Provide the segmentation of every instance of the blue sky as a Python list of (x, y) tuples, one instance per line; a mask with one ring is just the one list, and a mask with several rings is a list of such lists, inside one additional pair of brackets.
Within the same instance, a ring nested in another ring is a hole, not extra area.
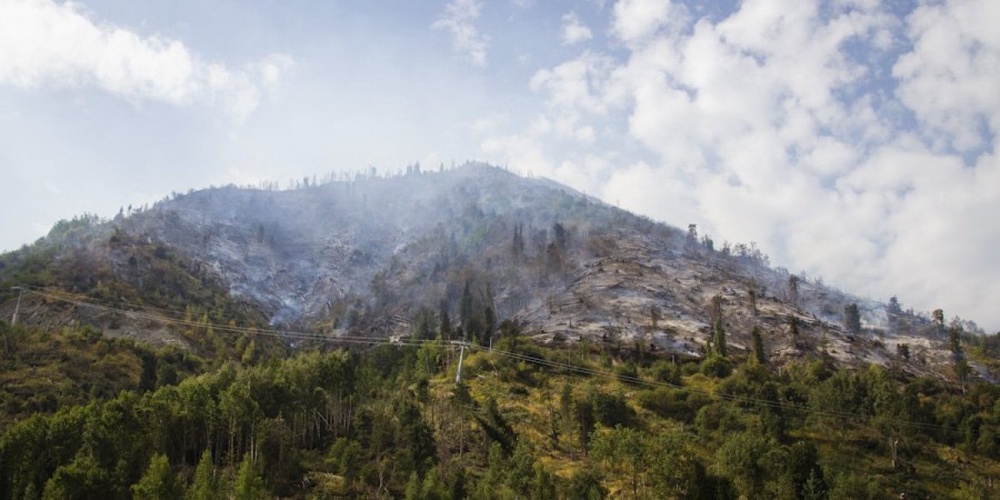
[(974, 319), (992, 330), (1000, 329), (1000, 265), (995, 261), (1000, 240), (1000, 164), (995, 153), (1000, 111), (1000, 1), (748, 0), (742, 2), (473, 0), (426, 2), (115, 0), (0, 0), (0, 165), (7, 210), (0, 226), (0, 249), (14, 249), (45, 234), (56, 220), (88, 212), (111, 217), (122, 206), (148, 204), (174, 191), (233, 183), (244, 185), (374, 167), (391, 172), (416, 161), (433, 166), (476, 158), (559, 180), (617, 205), (680, 226), (695, 222), (718, 243), (756, 241), (777, 265), (880, 300), (897, 294), (906, 306)]

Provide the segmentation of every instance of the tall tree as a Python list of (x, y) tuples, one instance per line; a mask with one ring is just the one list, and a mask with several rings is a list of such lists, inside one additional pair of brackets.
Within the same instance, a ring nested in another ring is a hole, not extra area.
[(755, 325), (752, 330), (751, 335), (752, 352), (754, 361), (762, 365), (766, 365), (767, 363), (766, 355), (764, 349), (762, 338), (759, 327)]
[(714, 328), (713, 339), (715, 353), (724, 358), (727, 356), (727, 347), (725, 330), (723, 324), (722, 318), (718, 318), (715, 322)]
[(244, 457), (240, 465), (234, 485), (234, 498), (237, 500), (262, 500), (266, 495), (266, 491), (264, 483), (261, 477), (257, 471), (253, 461), (248, 453)]
[(591, 433), (595, 430), (596, 420), (593, 403), (590, 398), (581, 398), (576, 401), (575, 408), (576, 419), (578, 436), (581, 447), (586, 453), (589, 448)]
[(939, 337), (943, 336), (944, 330), (944, 314), (943, 310), (939, 308), (940, 309), (936, 309), (932, 312), (933, 324), (936, 330), (935, 332)]
[(618, 426), (610, 432), (597, 434), (591, 446), (591, 456), (603, 464), (613, 476), (622, 477), (626, 479), (632, 493), (632, 498), (639, 498), (639, 488), (643, 484), (642, 477), (648, 465), (649, 457), (647, 444), (648, 436), (644, 436), (642, 431)]
[(844, 319), (844, 325), (848, 331), (854, 334), (860, 333), (861, 329), (861, 324), (859, 306), (855, 303), (845, 306)]
[(515, 223), (512, 245), (512, 253), (516, 262), (520, 262), (524, 256), (525, 243), (523, 235), (523, 225), (520, 223)]
[(170, 500), (181, 498), (182, 494), (181, 486), (171, 469), (167, 456), (157, 453), (151, 459), (149, 467), (139, 482), (132, 486), (134, 498), (138, 500), (154, 499), (159, 500)]
[(219, 497), (218, 484), (215, 475), (215, 469), (210, 450), (206, 449), (203, 453), (196, 468), (193, 481), (185, 496), (185, 500), (212, 500)]
[(748, 296), (751, 310), (753, 317), (757, 317), (759, 314), (757, 302), (758, 296), (757, 298), (758, 293), (756, 287), (756, 283), (752, 282), (748, 290)]
[(453, 334), (451, 321), (446, 302), (443, 299), (440, 304), (439, 321), (439, 334), (443, 340), (451, 340)]
[(788, 279), (789, 302), (793, 305), (791, 306), (798, 308), (799, 296), (799, 277), (795, 275), (791, 275)]

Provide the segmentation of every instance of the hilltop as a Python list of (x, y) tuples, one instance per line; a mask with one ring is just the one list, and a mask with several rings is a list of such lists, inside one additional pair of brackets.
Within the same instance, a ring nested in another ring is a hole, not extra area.
[[(768, 258), (753, 244), (716, 244), (692, 226), (685, 230), (634, 215), (546, 179), (526, 178), (486, 164), (469, 164), (456, 169), (425, 172), (416, 165), (397, 175), (381, 176), (368, 172), (322, 183), (306, 179), (294, 189), (219, 187), (172, 196), (145, 210), (129, 210), (110, 221), (82, 218), (57, 224), (46, 239), (0, 258), (0, 278), (7, 287), (23, 284), (60, 290), (131, 310), (196, 308), (195, 317), (211, 310), (213, 319), (257, 326), (315, 331), (332, 336), (351, 334), (396, 338), (410, 334), (421, 316), (446, 313), (488, 344), (502, 321), (511, 320), (540, 343), (600, 342), (618, 349), (646, 349), (693, 359), (704, 355), (718, 316), (736, 352), (749, 352), (753, 327), (760, 329), (767, 354), (777, 360), (829, 355), (845, 365), (892, 364), (916, 374), (951, 373), (947, 328), (976, 327), (956, 320), (952, 325), (903, 310), (897, 301), (880, 304), (771, 267)], [(190, 344), (163, 326), (89, 314), (77, 308), (45, 308), (29, 297), (24, 320), (57, 323), (84, 321), (101, 331), (160, 342)], [(991, 378), (985, 358), (973, 361), (976, 372)], [(1, 312), (12, 314), (14, 294), (8, 291)], [(853, 306), (858, 315), (852, 328), (844, 315)], [(27, 269), (49, 265), (52, 269), (33, 275)]]

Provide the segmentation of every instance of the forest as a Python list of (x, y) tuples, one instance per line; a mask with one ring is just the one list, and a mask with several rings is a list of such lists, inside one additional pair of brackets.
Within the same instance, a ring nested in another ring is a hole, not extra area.
[[(895, 297), (883, 308), (799, 276), (773, 269), (754, 244), (715, 244), (691, 225), (687, 234), (535, 183), (526, 185), (546, 202), (507, 206), (514, 197), (456, 176), (454, 191), (464, 194), (397, 253), (395, 237), (375, 238), (371, 231), (316, 231), (316, 239), (339, 233), (345, 240), (332, 254), (281, 236), (297, 228), (250, 217), (234, 227), (201, 219), (203, 204), (227, 213), (273, 215), (229, 202), (270, 194), (227, 190), (180, 198), (200, 210), (150, 210), (148, 220), (95, 221), (91, 216), (58, 224), (44, 241), (0, 257), (0, 499), (211, 498), (570, 498), (986, 499), (1000, 497), (1000, 387), (990, 381), (1000, 355), (1000, 338), (936, 310), (929, 318), (905, 311)], [(411, 191), (400, 182), (333, 186), (347, 199), (385, 190)], [(315, 307), (299, 304), (302, 322), (281, 323), (285, 297), (301, 297), (302, 290), (314, 292)], [(358, 212), (327, 210), (303, 226), (332, 217), (367, 217), (372, 203)], [(217, 272), (223, 263), (239, 271), (263, 266), (268, 273), (229, 275), (245, 294)], [(513, 194), (528, 192), (517, 179), (491, 170)], [(187, 226), (174, 222), (181, 212), (193, 217)], [(400, 214), (420, 214), (416, 201)], [(254, 253), (220, 252), (227, 245)], [(296, 268), (307, 288), (289, 277)]]
[[(541, 347), (521, 335), (518, 323), (501, 322), (490, 345), (450, 341), (462, 329), (445, 316), (427, 313), (409, 337), (394, 343), (370, 339), (353, 343), (312, 340), (293, 351), (261, 348), (255, 357), (227, 351), (212, 363), (194, 354), (104, 337), (85, 327), (46, 330), (0, 322), (3, 340), (0, 445), (0, 498), (354, 498), (779, 498), (798, 499), (929, 498), (996, 498), (994, 479), (1000, 472), (1000, 389), (986, 382), (959, 387), (935, 378), (908, 376), (889, 367), (841, 368), (824, 356), (775, 367), (759, 349), (746, 354), (725, 353), (725, 332), (716, 332), (715, 348), (703, 359), (677, 360), (634, 346), (587, 342)], [(247, 331), (240, 343), (274, 344), (264, 335)]]

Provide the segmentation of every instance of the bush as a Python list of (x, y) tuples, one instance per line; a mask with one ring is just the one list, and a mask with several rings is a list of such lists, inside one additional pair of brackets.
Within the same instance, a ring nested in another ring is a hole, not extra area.
[(644, 408), (662, 417), (671, 419), (686, 423), (693, 423), (698, 410), (709, 403), (708, 398), (700, 393), (693, 393), (686, 390), (661, 387), (650, 391), (643, 391), (637, 396), (638, 403)]
[(682, 375), (681, 368), (678, 364), (669, 362), (664, 360), (658, 360), (651, 365), (649, 371), (655, 381), (675, 385), (679, 385), (682, 383), (681, 378)]
[(719, 356), (710, 356), (702, 362), (702, 373), (708, 376), (719, 378), (724, 378), (729, 376), (732, 372), (732, 364), (727, 360)]
[(625, 427), (630, 427), (634, 423), (635, 417), (635, 412), (627, 404), (623, 396), (619, 394), (613, 395), (599, 392), (594, 394), (593, 400), (594, 412), (597, 421), (606, 426), (611, 427), (618, 425)]

